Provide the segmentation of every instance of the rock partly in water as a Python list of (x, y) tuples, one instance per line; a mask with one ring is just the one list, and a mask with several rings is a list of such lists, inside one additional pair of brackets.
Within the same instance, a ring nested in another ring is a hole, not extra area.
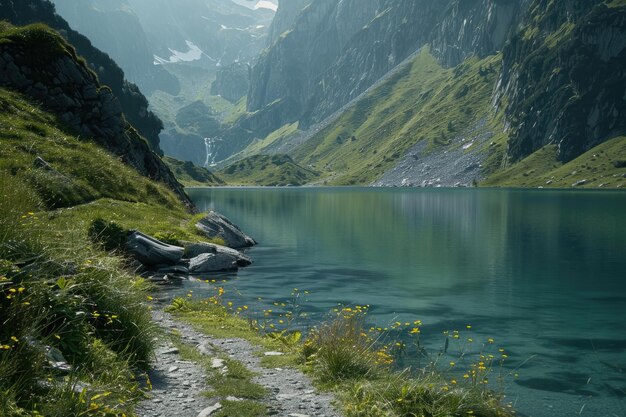
[(238, 269), (237, 259), (230, 254), (222, 253), (212, 254), (214, 253), (206, 253), (190, 259), (189, 274), (199, 274), (212, 272), (233, 271)]
[(132, 254), (135, 258), (143, 264), (148, 266), (163, 265), (175, 265), (183, 258), (184, 248), (166, 244), (140, 232), (134, 231), (128, 238), (126, 246), (127, 251)]
[(250, 258), (237, 250), (227, 247), (209, 243), (189, 243), (184, 245), (185, 247), (184, 257), (190, 259), (191, 259), (203, 254), (219, 254), (232, 256), (238, 267), (244, 267), (249, 266), (252, 262)]
[(210, 239), (220, 238), (224, 241), (225, 245), (231, 248), (241, 248), (250, 247), (256, 244), (256, 242), (242, 231), (225, 217), (215, 211), (211, 211), (195, 225), (196, 227)]

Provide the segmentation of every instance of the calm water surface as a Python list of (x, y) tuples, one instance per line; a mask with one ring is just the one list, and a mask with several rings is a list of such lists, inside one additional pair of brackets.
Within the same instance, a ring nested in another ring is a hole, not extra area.
[[(303, 306), (316, 318), (340, 303), (371, 305), (370, 321), (383, 327), (394, 321), (423, 320), (422, 340), (435, 351), (443, 343), (442, 331), (460, 329), (463, 341), (470, 337), (476, 341), (465, 349), (479, 349), (489, 336), (497, 341), (492, 348), (505, 347), (509, 357), (503, 373), (519, 373), (507, 379), (505, 391), (518, 410), (528, 416), (626, 416), (626, 192), (419, 189), (321, 188), (243, 188), (191, 189), (189, 193), (201, 210), (215, 209), (225, 214), (260, 243), (248, 252), (255, 263), (228, 282), (227, 289), (241, 291), (238, 302), (268, 309), (272, 301), (287, 302), (294, 287), (311, 292)], [(191, 283), (196, 295), (208, 290), (206, 285)]]

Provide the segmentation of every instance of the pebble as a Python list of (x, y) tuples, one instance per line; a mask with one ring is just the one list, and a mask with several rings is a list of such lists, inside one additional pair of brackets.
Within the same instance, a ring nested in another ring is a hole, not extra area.
[(271, 352), (265, 352), (264, 355), (267, 356), (281, 356), (285, 354), (281, 352), (269, 351)]

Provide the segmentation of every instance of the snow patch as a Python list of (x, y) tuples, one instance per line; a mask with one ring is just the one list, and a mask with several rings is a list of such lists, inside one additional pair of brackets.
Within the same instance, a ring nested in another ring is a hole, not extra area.
[(187, 47), (189, 48), (187, 52), (183, 52), (168, 48), (171, 53), (170, 57), (166, 59), (160, 57), (154, 54), (154, 65), (161, 65), (169, 63), (187, 62), (191, 62), (200, 60), (204, 54), (200, 48), (191, 41), (186, 41)]
[(279, 7), (275, 4), (267, 0), (260, 0), (254, 7), (255, 10), (263, 8), (272, 10), (272, 11), (276, 12), (278, 8)]

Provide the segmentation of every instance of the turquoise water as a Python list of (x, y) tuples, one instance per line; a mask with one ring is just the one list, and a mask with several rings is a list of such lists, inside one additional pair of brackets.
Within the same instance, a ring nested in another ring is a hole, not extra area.
[[(294, 287), (311, 292), (301, 302), (314, 321), (339, 303), (370, 305), (372, 323), (383, 327), (395, 321), (423, 320), (422, 341), (435, 351), (441, 346), (445, 330), (461, 330), (461, 340), (474, 339), (465, 349), (476, 352), (490, 336), (496, 342), (488, 348), (504, 347), (509, 356), (500, 372), (507, 376), (505, 386), (506, 397), (526, 416), (626, 416), (626, 192), (603, 192), (446, 189), (295, 188), (189, 189), (189, 194), (201, 210), (215, 209), (226, 215), (260, 243), (248, 252), (255, 262), (226, 284), (228, 291), (241, 293), (238, 302), (268, 309), (272, 301), (287, 302)], [(190, 285), (197, 296), (208, 288), (197, 283)]]

